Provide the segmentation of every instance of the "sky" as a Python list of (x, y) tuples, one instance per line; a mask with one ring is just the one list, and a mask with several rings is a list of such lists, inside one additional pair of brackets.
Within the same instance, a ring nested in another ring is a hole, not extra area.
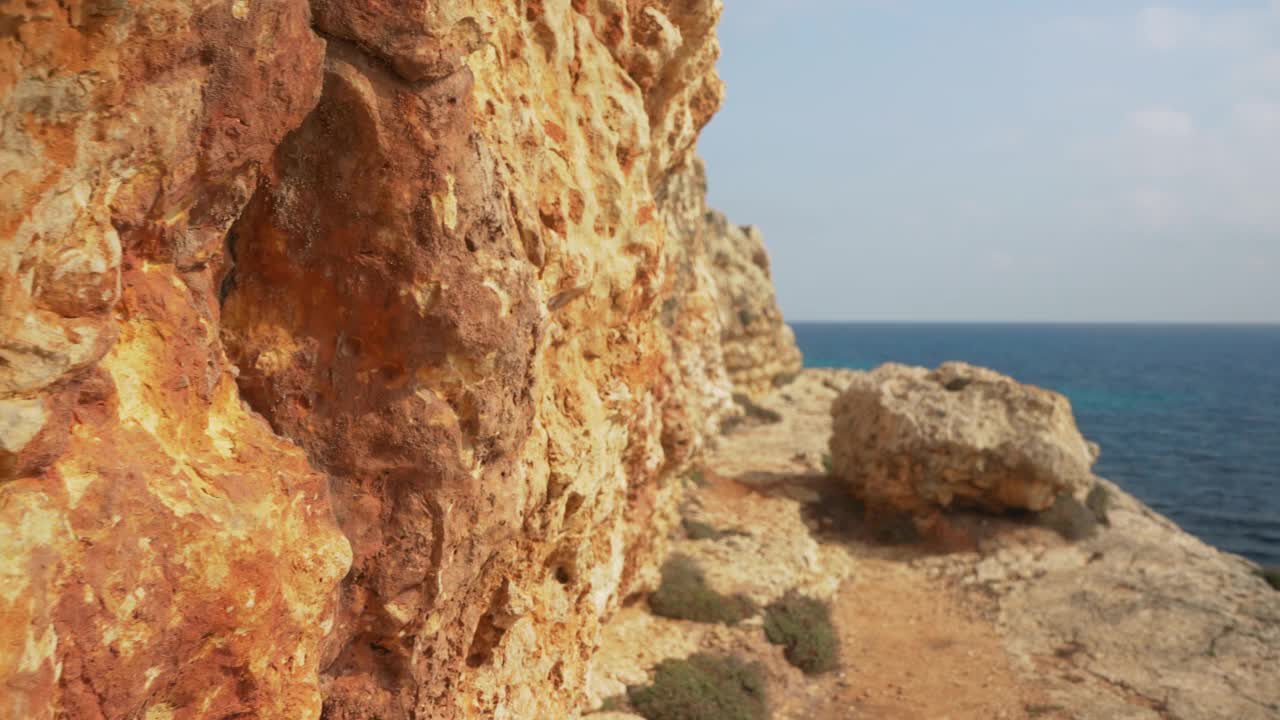
[(767, 241), (782, 310), (791, 321), (1244, 322), (1280, 322), (1280, 0), (1224, 0), (1159, 4), (1118, 0), (724, 0), (719, 70), (727, 86), (725, 105), (703, 134), (698, 147), (708, 163), (709, 201), (737, 223), (759, 225)]

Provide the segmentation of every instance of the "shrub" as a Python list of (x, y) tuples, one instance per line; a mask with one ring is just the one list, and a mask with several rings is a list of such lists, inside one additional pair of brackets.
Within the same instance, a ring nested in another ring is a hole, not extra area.
[(603, 700), (598, 712), (624, 712), (628, 709), (627, 696), (621, 694), (608, 697)]
[(1109, 489), (1100, 483), (1095, 483), (1086, 497), (1085, 504), (1094, 515), (1098, 523), (1106, 526), (1110, 526), (1109, 517), (1109, 512), (1111, 499), (1111, 495)]
[(732, 397), (735, 403), (742, 409), (746, 416), (754, 419), (766, 424), (774, 424), (782, 421), (782, 415), (774, 410), (764, 407), (755, 402), (750, 396), (743, 393), (734, 393)]
[(1274, 589), (1280, 591), (1280, 567), (1263, 567), (1256, 570), (1257, 575), (1263, 579)]
[(709, 524), (699, 521), (686, 518), (682, 520), (683, 528), (688, 538), (694, 540), (718, 539), (721, 532)]
[(822, 457), (822, 465), (825, 475), (829, 477), (834, 475), (834, 467), (832, 457), (830, 453), (824, 453)]
[(710, 623), (735, 624), (755, 614), (757, 609), (748, 598), (742, 595), (728, 596), (717, 592), (709, 587), (701, 570), (692, 559), (682, 555), (674, 555), (662, 566), (660, 587), (649, 597), (649, 605), (654, 614), (664, 617)]
[(745, 416), (741, 415), (730, 415), (722, 418), (719, 430), (722, 435), (729, 435), (733, 433), (742, 426)]
[(785, 656), (790, 663), (808, 674), (817, 674), (835, 669), (838, 664), (838, 636), (831, 620), (829, 606), (820, 600), (790, 593), (766, 607), (764, 626), (766, 636), (770, 642), (784, 646)]
[(746, 536), (749, 534), (737, 528), (723, 529), (718, 529), (707, 523), (692, 519), (684, 518), (681, 523), (687, 537), (692, 540), (717, 540), (732, 536)]
[(745, 662), (733, 656), (717, 656), (699, 653), (683, 660), (671, 659), (663, 661), (656, 668), (653, 682), (650, 686), (628, 688), (628, 697), (632, 708), (647, 720), (765, 720), (768, 716), (763, 674), (758, 664)]
[(1064, 493), (1058, 496), (1052, 506), (1039, 514), (1038, 523), (1055, 531), (1068, 541), (1078, 541), (1091, 536), (1096, 530), (1099, 523), (1095, 512), (1069, 494)]

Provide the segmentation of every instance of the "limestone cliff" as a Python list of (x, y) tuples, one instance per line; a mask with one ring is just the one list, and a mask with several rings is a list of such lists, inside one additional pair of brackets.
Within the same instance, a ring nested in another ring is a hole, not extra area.
[(0, 718), (174, 718), (563, 717), (579, 700), (602, 620), (647, 582), (673, 516), (673, 479), (695, 456), (730, 395), (713, 263), (693, 142), (720, 102), (714, 0), (477, 0), (450, 2), (363, 0), (159, 0), (149, 2), (0, 2), (0, 520)]
[(0, 718), (27, 718), (314, 716), (320, 711), (321, 643), (334, 631), (335, 588), (350, 564), (350, 548), (334, 521), (325, 476), (241, 402), (234, 373), (221, 348), (216, 277), (228, 227), (253, 191), (260, 165), (309, 112), (318, 98), (325, 43), (311, 31), (308, 9), (303, 3), (60, 3), (49, 0), (0, 6), (0, 314)]
[[(664, 325), (674, 337), (676, 350), (693, 374), (703, 376), (703, 388), (731, 387), (732, 391), (752, 397), (762, 396), (801, 370), (803, 361), (792, 330), (784, 321), (777, 303), (767, 251), (759, 228), (731, 224), (723, 213), (706, 207), (707, 180), (703, 160), (690, 155), (683, 166), (658, 185), (657, 198), (669, 222), (668, 236), (680, 238), (668, 254), (674, 287), (663, 313)], [(703, 394), (717, 408), (718, 393)], [(719, 342), (707, 342), (719, 334)]]
[(704, 218), (710, 262), (717, 281), (716, 293), (720, 316), (722, 350), (727, 371), (736, 389), (747, 396), (760, 397), (801, 370), (802, 358), (792, 330), (784, 321), (777, 304), (768, 257), (761, 232), (756, 227), (733, 225), (722, 213), (712, 210)]

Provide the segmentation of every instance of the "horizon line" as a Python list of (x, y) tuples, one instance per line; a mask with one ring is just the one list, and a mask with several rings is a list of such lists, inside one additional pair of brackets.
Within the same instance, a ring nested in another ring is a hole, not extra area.
[(785, 319), (787, 325), (1014, 325), (1029, 326), (1033, 325), (1078, 326), (1170, 326), (1193, 327), (1280, 327), (1280, 321), (1209, 321), (1187, 320), (997, 320), (875, 320), (861, 319), (839, 320)]

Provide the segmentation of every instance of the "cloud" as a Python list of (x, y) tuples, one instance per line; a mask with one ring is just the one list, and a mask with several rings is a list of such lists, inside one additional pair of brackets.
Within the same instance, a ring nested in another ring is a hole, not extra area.
[(1202, 15), (1177, 8), (1161, 5), (1151, 5), (1140, 10), (1137, 16), (1137, 34), (1140, 47), (1157, 51), (1171, 51), (1192, 48), (1247, 50), (1265, 44), (1260, 25), (1270, 18), (1260, 18), (1257, 13), (1234, 12)]
[(1172, 50), (1184, 45), (1201, 30), (1199, 18), (1191, 13), (1172, 8), (1160, 6), (1150, 6), (1142, 9), (1138, 15), (1138, 34), (1141, 44), (1145, 47), (1160, 50)]
[(1235, 88), (1247, 93), (1280, 95), (1280, 48), (1268, 50), (1264, 50), (1250, 57), (1232, 70), (1232, 79)]
[(1153, 109), (1131, 113), (1128, 130), (1100, 139), (1091, 156), (1106, 164), (1115, 179), (1131, 186), (1135, 220), (1146, 229), (1159, 231), (1196, 228), (1201, 232), (1280, 239), (1280, 168), (1280, 100), (1254, 96), (1225, 105), (1220, 121), (1197, 127), (1188, 114), (1166, 109)]
[(1260, 83), (1280, 91), (1280, 51), (1273, 51), (1263, 56), (1258, 62)]
[[(1124, 33), (1135, 30), (1138, 46), (1157, 56), (1135, 64), (1127, 80), (1145, 82), (1128, 87), (1128, 97), (1146, 97), (1147, 101), (1116, 117), (1117, 123), (1082, 140), (1083, 165), (1111, 186), (1112, 198), (1119, 200), (1137, 226), (1163, 234), (1177, 232), (1209, 236), (1262, 238), (1280, 244), (1280, 122), (1280, 0), (1256, 0), (1249, 9), (1205, 3), (1196, 5), (1152, 3), (1133, 14), (1065, 18), (1058, 26), (1094, 36), (1099, 44), (1091, 52), (1121, 54), (1133, 51), (1133, 36)], [(1109, 21), (1115, 31), (1109, 37), (1104, 26)]]
[(1130, 113), (1130, 122), (1139, 132), (1146, 136), (1157, 139), (1170, 139), (1177, 140), (1189, 138), (1195, 134), (1195, 124), (1191, 116), (1184, 112), (1172, 109), (1156, 107), (1138, 110)]
[(1214, 139), (1199, 134), (1194, 120), (1188, 113), (1169, 108), (1153, 107), (1131, 112), (1128, 117), (1128, 130), (1115, 140), (1120, 144), (1104, 155), (1110, 163), (1120, 166), (1124, 172), (1135, 173), (1144, 178), (1165, 180), (1196, 175), (1205, 159), (1202, 149)]
[(1233, 109), (1233, 122), (1244, 136), (1265, 142), (1275, 142), (1280, 139), (1280, 102), (1263, 99), (1249, 99), (1236, 104)]

